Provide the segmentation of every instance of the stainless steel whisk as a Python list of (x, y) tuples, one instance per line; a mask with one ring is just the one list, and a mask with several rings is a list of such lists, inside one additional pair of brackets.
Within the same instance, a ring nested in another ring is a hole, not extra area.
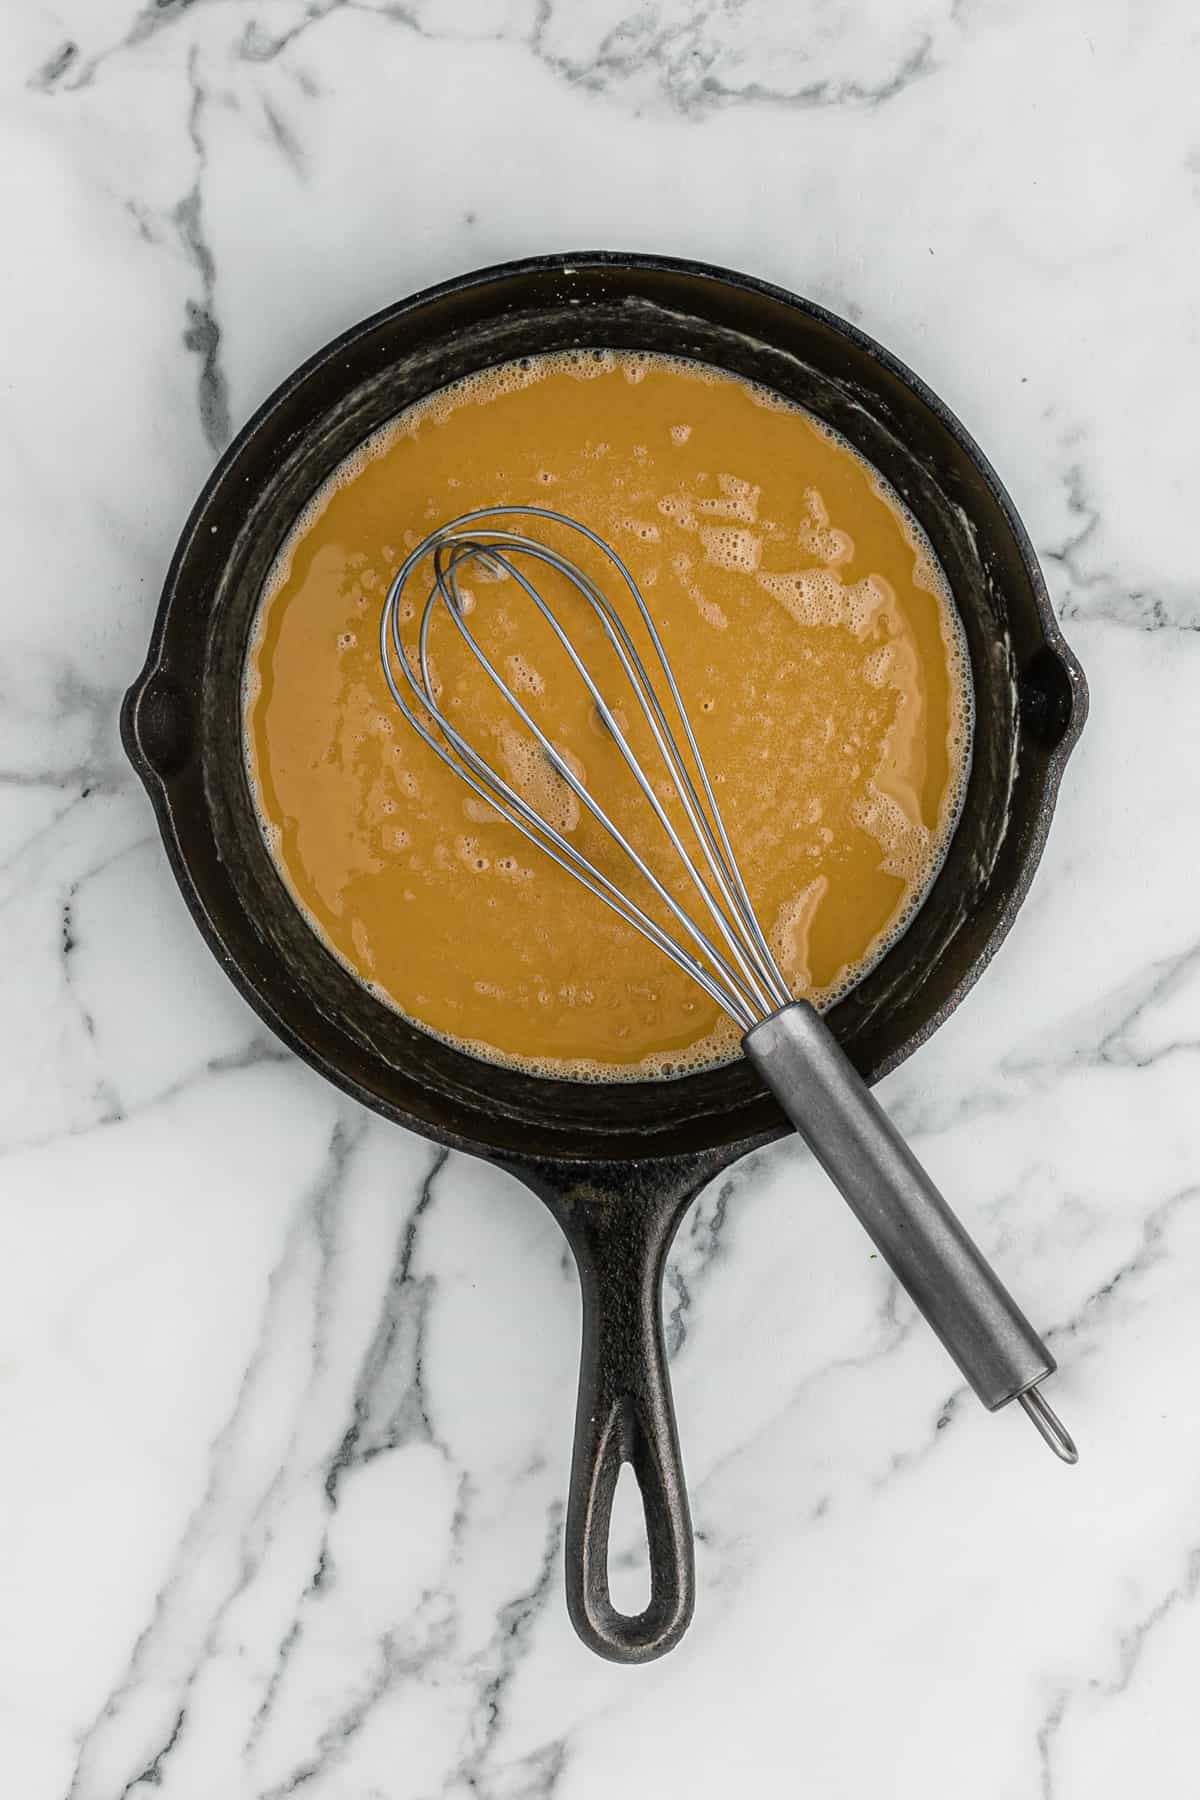
[[(793, 998), (755, 915), (662, 640), (631, 572), (609, 544), (582, 524), (547, 508), (488, 507), (460, 515), (431, 533), (409, 553), (391, 581), (380, 620), (380, 657), (392, 698), (414, 730), (478, 796), (689, 975), (739, 1025), (744, 1052), (989, 1411), (1017, 1399), (1052, 1450), (1067, 1463), (1078, 1460), (1074, 1442), (1038, 1389), (1056, 1361), (1013, 1301), (809, 1002)], [(683, 866), (697, 899), (692, 912), (666, 887), (502, 677), (468, 625), (462, 575), (472, 569), (509, 578), (540, 614), (579, 677), (630, 776)], [(430, 663), (430, 625), (439, 606), (555, 772), (661, 902), (683, 936), (673, 936), (533, 807), (464, 736), (439, 705)], [(648, 728), (696, 847), (690, 850), (567, 629), (526, 572), (532, 565), (556, 572), (597, 620)], [(584, 570), (550, 545), (510, 527), (531, 518), (574, 532), (600, 553), (633, 602), (653, 654), (674, 725), (643, 659), (615, 608)], [(434, 580), (420, 612), (412, 660), (401, 637), (402, 604), (408, 584), (431, 557)]]

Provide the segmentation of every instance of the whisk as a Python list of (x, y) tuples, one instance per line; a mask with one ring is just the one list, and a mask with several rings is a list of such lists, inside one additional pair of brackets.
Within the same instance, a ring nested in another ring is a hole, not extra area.
[[(1039, 1390), (1057, 1363), (961, 1225), (810, 1003), (793, 997), (754, 911), (662, 640), (633, 575), (612, 547), (582, 523), (545, 507), (480, 508), (452, 519), (416, 544), (393, 576), (380, 617), (380, 658), (392, 698), (414, 731), (475, 794), (686, 973), (739, 1027), (745, 1054), (986, 1407), (994, 1411), (1016, 1398), (1054, 1453), (1070, 1464), (1078, 1459), (1074, 1442)], [(684, 869), (692, 899), (687, 906), (664, 883), (504, 679), (470, 628), (462, 577), (471, 571), (508, 578), (535, 609), (563, 650), (639, 793)], [(430, 660), (430, 629), (439, 608), (557, 775), (665, 909), (673, 927), (667, 929), (513, 787), (441, 709)], [(538, 570), (552, 571), (597, 621), (644, 722), (687, 829), (680, 829), (572, 636), (534, 582)], [(600, 556), (633, 604), (657, 668), (653, 678), (617, 610), (585, 570), (555, 547), (512, 527), (528, 519), (574, 534)], [(421, 607), (411, 655), (400, 634), (407, 587), (429, 558), (434, 579)]]

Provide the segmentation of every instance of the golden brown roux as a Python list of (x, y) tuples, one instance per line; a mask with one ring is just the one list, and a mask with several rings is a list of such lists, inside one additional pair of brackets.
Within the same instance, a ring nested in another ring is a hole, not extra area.
[[(396, 713), (378, 663), (379, 610), (396, 564), (430, 529), (457, 513), (492, 504), (553, 506), (606, 536), (637, 577), (664, 640), (757, 912), (794, 990), (823, 1002), (852, 983), (903, 925), (935, 874), (957, 812), (969, 752), (970, 696), (960, 625), (928, 549), (874, 470), (802, 412), (717, 370), (656, 357), (582, 351), (509, 365), (444, 391), (403, 415), (327, 484), (290, 536), (264, 598), (248, 662), (245, 719), (248, 762), (267, 838), (284, 879), (317, 932), (359, 977), (411, 1018), (484, 1054), (586, 1078), (669, 1073), (728, 1057), (737, 1031), (691, 981), (465, 789)], [(556, 744), (681, 899), (679, 873), (562, 653), (512, 583), (471, 579), (472, 628)], [(431, 634), (440, 703), (528, 800), (664, 919), (440, 619)], [(639, 751), (647, 742), (593, 621), (551, 578), (538, 581), (591, 661)], [(536, 533), (602, 572), (551, 526)], [(610, 572), (603, 589), (631, 622)]]

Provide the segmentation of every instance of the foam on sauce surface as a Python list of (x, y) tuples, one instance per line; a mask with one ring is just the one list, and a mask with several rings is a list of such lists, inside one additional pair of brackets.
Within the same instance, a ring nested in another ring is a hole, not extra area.
[[(935, 875), (959, 809), (970, 754), (970, 686), (961, 627), (929, 548), (874, 470), (803, 412), (716, 369), (654, 356), (580, 351), (509, 364), (429, 397), (362, 448), (312, 502), (286, 542), (263, 598), (248, 657), (245, 699), (246, 757), (268, 846), (294, 898), (327, 945), (372, 990), (421, 1025), (492, 1058), (586, 1080), (673, 1074), (730, 1057), (738, 1031), (695, 984), (464, 787), (397, 714), (378, 663), (378, 616), (391, 577), (407, 550), (453, 515), (481, 506), (541, 504), (575, 517), (609, 540), (637, 577), (665, 644), (757, 913), (793, 991), (824, 1004), (853, 983), (903, 928)], [(513, 582), (470, 578), (471, 628), (539, 724), (671, 889), (695, 911), (676, 862), (560, 648)], [(665, 924), (668, 918), (498, 697), (443, 616), (430, 634), (439, 704), (529, 803)], [(650, 741), (598, 626), (555, 576), (537, 580), (587, 659), (636, 751)], [(610, 570), (562, 531), (518, 519), (514, 525), (565, 551), (596, 577), (643, 649), (633, 610)], [(431, 584), (413, 582), (405, 633)]]

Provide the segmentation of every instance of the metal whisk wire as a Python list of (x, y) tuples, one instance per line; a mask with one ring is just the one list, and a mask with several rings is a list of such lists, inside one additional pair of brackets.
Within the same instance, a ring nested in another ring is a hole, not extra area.
[[(431, 533), (409, 553), (391, 581), (380, 619), (380, 658), (392, 698), (422, 739), (478, 796), (685, 971), (744, 1031), (793, 999), (756, 918), (660, 634), (631, 573), (613, 549), (584, 525), (549, 508), (488, 507), (461, 515)], [(467, 624), (460, 574), (474, 565), (512, 579), (546, 622), (580, 678), (627, 769), (679, 858), (726, 950), (727, 955), (662, 882), (570, 766), (495, 667)], [(697, 955), (678, 941), (526, 801), (464, 736), (438, 705), (429, 652), (430, 625), (440, 603), (480, 667), (536, 743), (555, 772), (629, 860), (695, 946)], [(591, 671), (545, 598), (516, 563), (518, 556), (556, 571), (587, 604), (621, 665), (700, 851), (707, 881), (632, 748)], [(642, 657), (611, 602), (576, 563), (538, 540), (485, 522), (516, 517), (542, 519), (575, 532), (606, 557), (631, 597), (657, 661), (698, 779), (694, 781)], [(433, 583), (420, 614), (414, 661), (401, 636), (401, 604), (406, 587), (423, 561), (433, 559)], [(421, 712), (432, 718), (440, 737), (426, 727)], [(417, 708), (406, 701), (397, 673)]]

